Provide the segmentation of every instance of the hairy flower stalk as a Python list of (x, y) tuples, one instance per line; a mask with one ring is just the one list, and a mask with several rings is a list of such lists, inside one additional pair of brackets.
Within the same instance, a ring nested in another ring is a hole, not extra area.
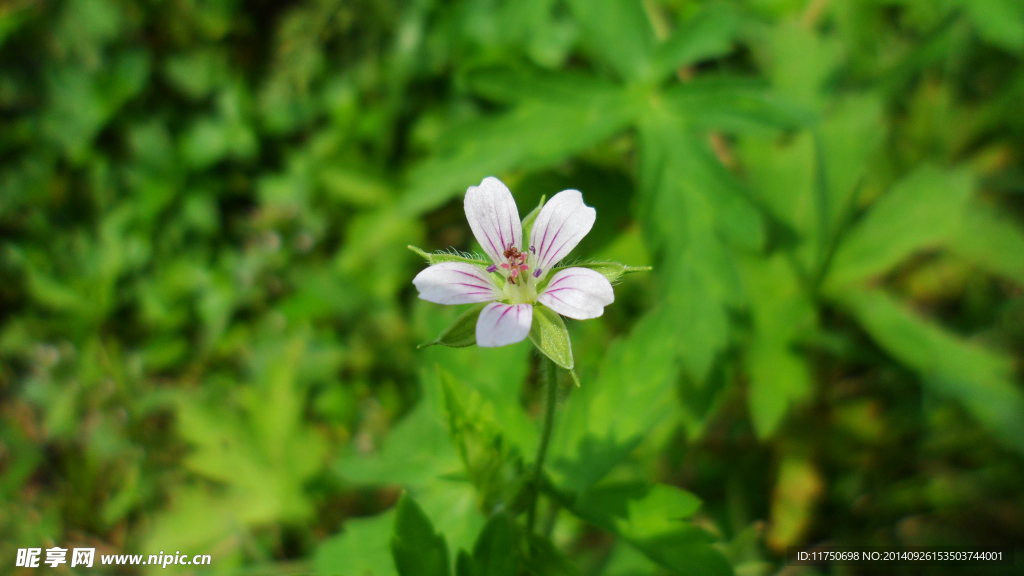
[(542, 432), (534, 467), (532, 482), (532, 495), (527, 515), (527, 529), (532, 531), (536, 518), (537, 496), (539, 494), (543, 477), (543, 467), (553, 427), (558, 395), (557, 370), (555, 364), (547, 358), (542, 358), (540, 369), (543, 376), (544, 386), (544, 416)]
[(440, 304), (477, 304), (462, 315), (431, 345), (496, 347), (520, 342), (528, 336), (542, 354), (540, 366), (545, 398), (542, 434), (529, 483), (530, 497), (527, 507), (527, 526), (531, 531), (535, 521), (538, 496), (542, 485), (544, 464), (553, 428), (558, 392), (557, 367), (565, 368), (576, 379), (568, 333), (561, 317), (583, 320), (602, 316), (605, 307), (614, 301), (612, 282), (626, 273), (650, 269), (630, 267), (611, 261), (559, 268), (560, 263), (591, 229), (596, 219), (596, 210), (584, 204), (582, 194), (576, 190), (561, 191), (521, 221), (514, 199), (506, 186), (495, 177), (487, 177), (477, 186), (468, 187), (464, 202), (468, 223), (489, 261), (456, 254), (429, 254), (410, 246), (432, 264), (413, 279), (421, 299)]

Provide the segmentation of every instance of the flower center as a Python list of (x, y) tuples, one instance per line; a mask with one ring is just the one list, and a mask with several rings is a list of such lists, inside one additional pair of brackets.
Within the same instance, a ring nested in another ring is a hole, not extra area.
[(503, 252), (505, 262), (488, 267), (488, 272), (496, 272), (501, 274), (506, 280), (504, 291), (506, 297), (512, 304), (532, 303), (536, 298), (537, 273), (530, 274), (531, 266), (527, 263), (530, 258), (530, 254), (521, 251), (513, 245)]
[(531, 267), (526, 263), (527, 254), (520, 252), (518, 248), (514, 246), (505, 250), (503, 254), (507, 261), (499, 265), (507, 274), (507, 278), (510, 283), (514, 285), (521, 283), (525, 283), (526, 279), (526, 274)]

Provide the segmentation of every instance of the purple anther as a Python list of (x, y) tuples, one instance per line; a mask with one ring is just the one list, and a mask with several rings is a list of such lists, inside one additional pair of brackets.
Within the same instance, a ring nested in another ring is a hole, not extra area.
[(538, 268), (534, 273), (533, 276), (538, 279), (542, 272), (542, 269)]
[(486, 268), (486, 270), (487, 272), (491, 273), (496, 272), (497, 268), (497, 266), (496, 265), (492, 265)]
[(529, 248), (530, 252), (536, 254), (535, 247), (531, 245)]

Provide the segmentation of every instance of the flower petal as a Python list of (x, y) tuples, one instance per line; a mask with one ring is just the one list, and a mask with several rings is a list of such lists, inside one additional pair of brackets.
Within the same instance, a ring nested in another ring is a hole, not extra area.
[(484, 250), (497, 265), (508, 260), (502, 255), (506, 249), (513, 247), (522, 248), (522, 228), (514, 198), (507, 187), (495, 177), (487, 177), (477, 186), (469, 186), (464, 201), (466, 216), (474, 235)]
[(536, 300), (563, 316), (581, 320), (602, 316), (604, 307), (614, 302), (614, 294), (610, 282), (601, 274), (593, 270), (585, 268), (574, 267), (561, 270), (554, 275), (545, 289)]
[(526, 338), (529, 333), (532, 324), (533, 308), (532, 304), (523, 304), (513, 305), (495, 302), (484, 307), (479, 316), (476, 328), (476, 337), (477, 345), (483, 347), (497, 347), (519, 342)]
[(581, 193), (576, 190), (565, 190), (555, 195), (541, 210), (531, 230), (530, 241), (530, 250), (535, 250), (536, 268), (541, 269), (540, 276), (544, 274), (567, 255), (591, 229), (596, 219), (596, 210), (585, 205)]
[(481, 268), (471, 264), (455, 262), (449, 262), (430, 266), (422, 271), (414, 278), (413, 282), (419, 292), (419, 297), (424, 300), (440, 304), (461, 304), (487, 302), (497, 299), (499, 289), (489, 275)]

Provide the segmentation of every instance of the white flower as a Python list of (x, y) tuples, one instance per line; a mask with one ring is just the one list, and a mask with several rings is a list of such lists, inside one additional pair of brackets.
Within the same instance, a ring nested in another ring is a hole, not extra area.
[(591, 229), (596, 219), (596, 210), (585, 205), (580, 191), (568, 190), (560, 192), (541, 208), (532, 227), (528, 245), (522, 242), (522, 225), (515, 202), (508, 188), (497, 178), (487, 177), (477, 186), (468, 187), (464, 204), (468, 221), (475, 236), (494, 264), (486, 268), (465, 262), (448, 262), (432, 265), (418, 274), (413, 281), (423, 300), (448, 305), (490, 302), (480, 313), (476, 327), (476, 342), (481, 347), (495, 347), (516, 343), (526, 338), (530, 331), (535, 303), (543, 305), (563, 316), (581, 320), (602, 316), (604, 307), (614, 302), (613, 290), (608, 278), (589, 268), (572, 267), (560, 269), (548, 279), (548, 274), (580, 241)]

